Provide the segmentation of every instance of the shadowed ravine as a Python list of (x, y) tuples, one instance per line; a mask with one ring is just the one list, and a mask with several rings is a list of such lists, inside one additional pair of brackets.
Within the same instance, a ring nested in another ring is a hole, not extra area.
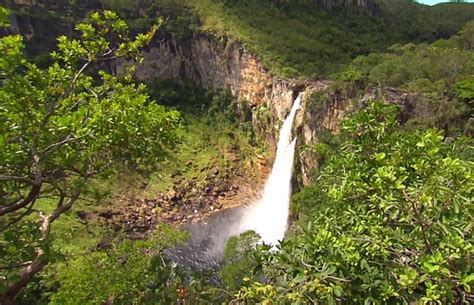
[(230, 237), (238, 235), (246, 231), (253, 230), (261, 236), (261, 241), (267, 244), (276, 245), (282, 240), (287, 229), (291, 188), (291, 180), (296, 140), (291, 138), (292, 125), (301, 101), (299, 96), (295, 101), (289, 114), (281, 127), (277, 147), (276, 156), (271, 173), (264, 187), (261, 198), (255, 201), (255, 205), (232, 208), (217, 212), (202, 222), (187, 225), (182, 227), (192, 235), (186, 244), (167, 250), (168, 258), (179, 265), (199, 270), (219, 268), (219, 262), (223, 256), (225, 244)]

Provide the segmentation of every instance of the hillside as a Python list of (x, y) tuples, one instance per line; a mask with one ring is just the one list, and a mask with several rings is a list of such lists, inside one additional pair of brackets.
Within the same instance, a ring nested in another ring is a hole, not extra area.
[(166, 29), (176, 38), (185, 38), (197, 33), (204, 33), (226, 40), (237, 40), (259, 57), (272, 74), (289, 77), (321, 78), (338, 71), (357, 56), (382, 51), (394, 43), (419, 42), (431, 42), (440, 38), (446, 38), (455, 33), (469, 20), (474, 18), (474, 4), (449, 3), (431, 7), (403, 0), (389, 1), (380, 0), (372, 1), (363, 1), (361, 6), (354, 5), (338, 6), (329, 5), (332, 1), (319, 2), (319, 6), (313, 1), (259, 1), (255, 0), (233, 1), (211, 0), (145, 0), (132, 3), (121, 0), (90, 0), (78, 3), (39, 1), (38, 5), (29, 6), (9, 4), (19, 18), (17, 23), (19, 31), (26, 32), (30, 35), (28, 48), (32, 54), (41, 53), (45, 46), (54, 46), (53, 34), (64, 32), (72, 20), (79, 20), (86, 12), (99, 7), (107, 8), (120, 12), (136, 31), (143, 29), (159, 16), (166, 20)]
[(308, 77), (322, 77), (338, 70), (356, 56), (382, 50), (394, 43), (433, 41), (439, 38), (446, 38), (455, 33), (469, 20), (474, 18), (474, 4), (448, 4), (431, 7), (405, 1), (384, 1), (368, 8), (353, 6), (341, 7), (328, 10), (315, 5), (313, 1), (291, 1), (272, 4), (272, 2), (248, 0), (244, 1), (222, 1), (208, 0), (204, 1), (182, 0), (176, 2), (191, 7), (193, 12), (198, 16), (201, 23), (199, 30), (221, 37), (223, 36), (243, 42), (245, 46), (256, 53), (263, 61), (270, 71), (277, 75)]

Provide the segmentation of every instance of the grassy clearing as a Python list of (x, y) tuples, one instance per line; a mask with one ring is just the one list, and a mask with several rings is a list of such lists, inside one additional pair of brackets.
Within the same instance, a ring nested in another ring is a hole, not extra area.
[(250, 146), (235, 127), (224, 122), (215, 122), (211, 124), (199, 117), (189, 114), (185, 116), (185, 124), (180, 136), (182, 141), (176, 149), (177, 153), (172, 158), (160, 165), (159, 171), (152, 175), (145, 193), (163, 192), (169, 190), (173, 183), (175, 176), (187, 180), (193, 180), (200, 184), (202, 184), (212, 168), (222, 169), (232, 167), (244, 168), (250, 166), (256, 157), (256, 153), (254, 148)]

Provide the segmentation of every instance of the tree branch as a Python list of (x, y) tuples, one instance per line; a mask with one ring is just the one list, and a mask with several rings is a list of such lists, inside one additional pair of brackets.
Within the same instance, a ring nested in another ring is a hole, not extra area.
[(38, 184), (34, 182), (30, 191), (26, 197), (17, 201), (14, 203), (3, 206), (0, 206), (0, 217), (5, 215), (6, 214), (14, 212), (22, 208), (26, 207), (26, 206), (37, 198), (40, 192), (42, 184)]
[(33, 184), (35, 182), (27, 178), (16, 176), (2, 175), (4, 176), (0, 176), (0, 181), (17, 181), (24, 182), (29, 184)]
[[(423, 221), (416, 205), (416, 200), (411, 199), (405, 191), (406, 190), (403, 190), (403, 194), (406, 200), (411, 203), (415, 218), (418, 223), (419, 227), (420, 226), (425, 245), (428, 251), (432, 254), (433, 254), (433, 252), (431, 244), (428, 239), (426, 233), (426, 229), (427, 231), (426, 225)], [(421, 196), (421, 190), (420, 192), (417, 197)]]
[(29, 206), (24, 212), (2, 227), (0, 228), (0, 232), (2, 232), (22, 219), (22, 218), (31, 213), (32, 209), (36, 200), (37, 199), (33, 200)]
[[(35, 259), (21, 271), (19, 280), (9, 285), (5, 293), (0, 294), (0, 304), (12, 304), (13, 299), (33, 278), (40, 271), (48, 264), (47, 253), (44, 248), (38, 246), (35, 251), (36, 255)], [(51, 215), (47, 216), (40, 212), (39, 214), (42, 219), (39, 230), (41, 234), (39, 242), (47, 247), (50, 237), (51, 224), (63, 213), (70, 209), (79, 196), (79, 192), (75, 192), (69, 199), (65, 205), (61, 204), (55, 209)], [(60, 202), (64, 202), (64, 197), (60, 197)]]
[(70, 134), (66, 136), (66, 138), (56, 143), (50, 145), (45, 148), (42, 153), (43, 156), (47, 155), (50, 151), (59, 146), (72, 142), (76, 141), (89, 135), (89, 133), (86, 134), (79, 137), (75, 137)]

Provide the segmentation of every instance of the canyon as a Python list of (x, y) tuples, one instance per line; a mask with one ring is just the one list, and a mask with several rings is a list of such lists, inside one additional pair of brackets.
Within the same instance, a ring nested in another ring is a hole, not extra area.
[[(190, 80), (205, 89), (228, 89), (237, 100), (245, 103), (252, 108), (252, 125), (255, 132), (265, 139), (268, 147), (272, 152), (277, 143), (279, 126), (284, 118), (289, 112), (296, 96), (301, 95), (301, 110), (297, 113), (293, 130), (298, 134), (296, 167), (295, 172), (299, 182), (303, 185), (311, 184), (311, 171), (317, 168), (317, 161), (312, 154), (302, 151), (302, 147), (316, 144), (322, 131), (339, 132), (339, 123), (353, 107), (358, 108), (368, 100), (381, 98), (389, 102), (394, 102), (406, 109), (413, 97), (394, 89), (369, 88), (363, 95), (358, 95), (355, 89), (344, 92), (333, 92), (329, 90), (333, 82), (328, 80), (291, 79), (275, 76), (267, 71), (258, 57), (244, 48), (239, 42), (230, 40), (220, 40), (208, 35), (201, 34), (185, 40), (168, 39), (151, 46), (144, 54), (144, 62), (137, 68), (136, 75), (139, 80), (150, 83), (157, 79), (164, 80), (171, 79), (183, 83)], [(311, 104), (311, 96), (315, 93), (326, 95), (327, 102), (314, 108)], [(269, 110), (272, 114), (269, 120), (259, 119), (259, 109)], [(118, 63), (119, 70), (123, 63)]]
[[(168, 40), (154, 46), (144, 53), (144, 62), (138, 67), (136, 75), (139, 80), (146, 82), (150, 82), (156, 79), (171, 79), (181, 82), (191, 80), (205, 89), (228, 89), (235, 98), (248, 104), (252, 109), (252, 124), (255, 131), (265, 138), (269, 148), (276, 147), (278, 131), (278, 126), (289, 111), (295, 98), (301, 93), (302, 99), (302, 110), (298, 113), (295, 123), (295, 128), (303, 131), (302, 143), (307, 144), (314, 143), (318, 128), (326, 128), (336, 131), (338, 122), (344, 117), (345, 107), (341, 107), (338, 101), (328, 107), (317, 123), (313, 121), (310, 112), (306, 110), (305, 103), (310, 95), (314, 92), (325, 90), (330, 86), (330, 82), (280, 78), (272, 75), (264, 68), (258, 57), (246, 50), (237, 42), (220, 42), (207, 35), (198, 35), (187, 41)], [(258, 120), (258, 111), (259, 107), (264, 107), (272, 113), (270, 122)], [(301, 159), (300, 164), (310, 164), (309, 160)], [(304, 166), (300, 171), (304, 173), (309, 170)], [(308, 176), (304, 180), (309, 182)]]

